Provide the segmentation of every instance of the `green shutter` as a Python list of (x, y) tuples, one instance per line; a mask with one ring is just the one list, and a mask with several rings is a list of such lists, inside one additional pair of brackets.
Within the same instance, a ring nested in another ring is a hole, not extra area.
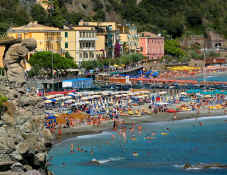
[(68, 32), (65, 32), (65, 38), (68, 38)]
[(65, 48), (68, 48), (68, 42), (65, 42)]

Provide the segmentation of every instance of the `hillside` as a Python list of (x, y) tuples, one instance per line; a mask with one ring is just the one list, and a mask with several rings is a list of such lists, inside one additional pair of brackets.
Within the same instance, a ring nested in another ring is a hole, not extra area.
[(204, 34), (207, 30), (211, 29), (223, 34), (227, 37), (227, 10), (227, 0), (52, 0), (54, 8), (48, 13), (38, 5), (34, 5), (34, 0), (0, 0), (0, 31), (2, 32), (6, 30), (9, 26), (26, 24), (30, 20), (38, 20), (40, 24), (51, 25), (61, 27), (64, 25), (75, 25), (81, 19), (87, 20), (110, 21), (115, 21), (123, 23), (135, 23), (140, 31), (151, 31), (157, 33), (167, 34), (174, 38), (179, 37), (185, 34)]

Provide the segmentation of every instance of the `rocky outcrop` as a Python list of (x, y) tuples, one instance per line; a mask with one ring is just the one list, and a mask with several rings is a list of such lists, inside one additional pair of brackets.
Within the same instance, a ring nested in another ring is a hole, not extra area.
[[(44, 117), (40, 109), (41, 103), (40, 105), (41, 100), (37, 97), (32, 94), (27, 94), (25, 89), (23, 93), (22, 93), (16, 89), (12, 89), (6, 86), (5, 86), (3, 91), (6, 96), (7, 94), (9, 101), (4, 105), (8, 106), (7, 110), (0, 118), (0, 172), (5, 172), (5, 174), (26, 175), (35, 174), (40, 175), (47, 174), (47, 169), (46, 165), (47, 161), (47, 153), (51, 146), (53, 137), (50, 131), (44, 128), (43, 125)], [(14, 94), (13, 96), (9, 94)], [(0, 91), (1, 92), (1, 86)]]

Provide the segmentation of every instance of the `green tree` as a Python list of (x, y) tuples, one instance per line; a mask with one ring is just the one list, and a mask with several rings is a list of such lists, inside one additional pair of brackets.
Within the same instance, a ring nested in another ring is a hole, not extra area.
[(72, 68), (77, 68), (77, 66), (73, 61), (71, 58), (67, 58), (60, 55), (56, 53), (48, 52), (50, 51), (46, 51), (44, 52), (38, 52), (31, 56), (30, 60), (29, 58), (29, 63), (31, 64), (32, 68), (31, 72), (34, 74), (38, 74), (42, 71), (49, 72), (52, 70), (52, 66), (55, 71), (64, 70)]
[(98, 9), (100, 10), (97, 10), (95, 15), (94, 18), (93, 16), (94, 20), (99, 21), (105, 21), (106, 16), (105, 18), (105, 13), (102, 9)]
[(164, 46), (165, 50), (165, 54), (173, 57), (178, 58), (185, 57), (186, 55), (185, 51), (184, 50), (180, 48), (180, 43), (176, 40), (165, 40)]
[(34, 20), (39, 22), (37, 23), (44, 24), (48, 24), (48, 15), (45, 9), (41, 6), (38, 4), (36, 4), (32, 6), (31, 9), (31, 15), (33, 19)]

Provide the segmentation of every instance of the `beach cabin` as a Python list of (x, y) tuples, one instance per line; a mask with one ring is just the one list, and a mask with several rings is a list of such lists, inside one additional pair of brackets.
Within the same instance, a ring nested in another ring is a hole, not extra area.
[(91, 78), (74, 78), (76, 79), (64, 80), (62, 82), (62, 87), (65, 88), (81, 89), (86, 89), (93, 88), (93, 79)]

